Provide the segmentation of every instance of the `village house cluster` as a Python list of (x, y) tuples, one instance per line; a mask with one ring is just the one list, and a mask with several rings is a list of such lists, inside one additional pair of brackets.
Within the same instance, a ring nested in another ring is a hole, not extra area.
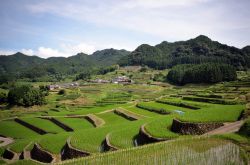
[[(134, 82), (129, 78), (126, 76), (119, 76), (115, 78), (114, 78), (111, 80), (99, 79), (91, 80), (88, 82), (95, 83), (107, 83), (122, 84), (129, 84)], [(79, 85), (79, 83), (77, 82), (71, 82), (73, 83), (58, 84), (48, 85), (49, 90), (53, 90), (57, 89), (66, 88), (78, 87)]]
[(77, 82), (74, 82), (70, 83), (58, 84), (48, 85), (49, 90), (51, 90), (63, 88), (67, 88), (78, 87), (79, 85), (79, 83)]
[(119, 76), (115, 78), (114, 78), (111, 80), (100, 79), (90, 80), (90, 82), (95, 83), (108, 83), (123, 84), (128, 84), (133, 82), (131, 79), (126, 76)]

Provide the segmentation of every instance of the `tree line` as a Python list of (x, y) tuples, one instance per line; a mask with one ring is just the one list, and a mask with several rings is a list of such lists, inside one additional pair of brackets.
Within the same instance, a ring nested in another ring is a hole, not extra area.
[(40, 86), (39, 88), (35, 88), (30, 85), (23, 85), (19, 86), (16, 86), (10, 89), (8, 93), (8, 94), (1, 92), (0, 94), (1, 100), (0, 98), (0, 103), (6, 102), (10, 105), (29, 106), (38, 105), (42, 105), (46, 103), (45, 96), (47, 96), (49, 93), (47, 86)]
[(233, 66), (225, 64), (209, 63), (204, 64), (193, 65), (189, 64), (178, 65), (172, 68), (169, 72), (167, 76), (167, 80), (175, 84), (182, 85), (189, 83), (214, 83), (224, 81), (229, 81), (236, 80), (237, 76), (236, 74), (236, 70)]

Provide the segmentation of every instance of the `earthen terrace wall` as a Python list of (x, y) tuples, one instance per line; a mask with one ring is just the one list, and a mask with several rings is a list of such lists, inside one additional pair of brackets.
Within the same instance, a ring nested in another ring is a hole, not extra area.
[(171, 131), (182, 134), (187, 135), (200, 135), (210, 131), (219, 127), (223, 126), (223, 123), (217, 123), (219, 122), (211, 123), (199, 123), (183, 122), (176, 119), (174, 119), (172, 124)]

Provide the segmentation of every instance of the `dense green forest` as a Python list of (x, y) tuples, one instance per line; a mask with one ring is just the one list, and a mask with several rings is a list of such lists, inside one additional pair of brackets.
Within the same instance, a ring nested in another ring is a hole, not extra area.
[(13, 55), (7, 56), (0, 56), (0, 73), (1, 77), (0, 79), (0, 83), (3, 82), (10, 81), (14, 79), (27, 79), (27, 81), (60, 81), (68, 75), (72, 75), (83, 72), (83, 71), (93, 69), (98, 70), (98, 68), (101, 68), (115, 64), (116, 64), (119, 59), (124, 56), (127, 56), (130, 52), (124, 50), (108, 49), (104, 49), (106, 50), (97, 51), (90, 55), (82, 53), (77, 54), (77, 55), (66, 58), (62, 57), (53, 57), (46, 59), (40, 58), (36, 56), (28, 56), (21, 53), (17, 53)]
[(39, 89), (31, 87), (33, 86), (28, 85), (25, 85), (21, 86), (17, 86), (11, 89), (10, 90), (8, 94), (8, 103), (11, 105), (18, 105), (25, 106), (40, 105), (45, 104), (45, 96), (47, 92), (44, 89), (46, 88), (41, 88)]
[(201, 35), (193, 39), (171, 43), (165, 41), (155, 46), (151, 46), (146, 44), (141, 45), (127, 56), (124, 56), (119, 62), (120, 65), (146, 65), (153, 68), (160, 69), (170, 68), (176, 65), (181, 64), (198, 64), (210, 62), (217, 63), (221, 63), (233, 65), (235, 67), (239, 70), (243, 70), (250, 67), (250, 46), (240, 49), (222, 44), (216, 41), (212, 41), (212, 40), (205, 36)]
[(229, 81), (236, 80), (237, 77), (235, 68), (233, 66), (225, 64), (211, 63), (206, 63), (202, 64), (196, 64), (198, 65), (186, 64), (178, 65), (172, 68), (169, 73), (168, 72), (167, 79), (171, 82), (176, 84), (183, 85), (189, 83), (214, 83), (224, 81)]

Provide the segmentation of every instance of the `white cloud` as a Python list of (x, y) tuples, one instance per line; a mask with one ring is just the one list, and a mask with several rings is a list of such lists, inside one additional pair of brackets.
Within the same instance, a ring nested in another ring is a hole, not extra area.
[(80, 52), (84, 53), (89, 54), (93, 53), (96, 49), (94, 45), (89, 44), (85, 43), (80, 43), (76, 45), (68, 44), (62, 44), (61, 46), (63, 51), (68, 54), (74, 55)]
[[(90, 22), (102, 27), (113, 27), (121, 29), (130, 30), (151, 35), (160, 39), (166, 39), (170, 41), (183, 40), (195, 37), (200, 34), (208, 35), (212, 38), (217, 39), (222, 39), (222, 42), (229, 42), (225, 37), (224, 31), (228, 30), (229, 31), (238, 31), (243, 28), (249, 28), (250, 24), (250, 17), (246, 17), (247, 13), (250, 13), (247, 8), (244, 8), (244, 3), (239, 3), (232, 0), (128, 0), (124, 1), (120, 0), (90, 1), (82, 0), (84, 1), (46, 1), (46, 0), (39, 3), (28, 5), (29, 10), (34, 13), (48, 13), (71, 19), (78, 21)], [(235, 45), (240, 42), (239, 38), (238, 41), (235, 41)], [(227, 36), (233, 35), (229, 32)], [(234, 12), (239, 10), (242, 12)]]
[(23, 49), (19, 52), (21, 52), (26, 55), (31, 55), (29, 56), (34, 55), (34, 51), (31, 49)]
[(56, 57), (62, 57), (69, 56), (63, 52), (60, 52), (56, 49), (49, 48), (43, 47), (39, 47), (37, 51), (35, 51), (35, 54), (40, 57), (44, 58), (53, 57), (51, 56)]
[[(96, 47), (93, 45), (81, 42), (81, 43), (75, 45), (71, 44), (64, 44), (66, 43), (61, 44), (60, 49), (60, 50), (42, 46), (38, 47), (36, 50), (28, 49), (21, 49), (20, 52), (26, 55), (35, 55), (43, 58), (54, 57), (68, 57), (82, 52), (88, 54), (92, 54), (95, 50), (96, 52)], [(8, 50), (0, 50), (0, 55), (11, 55), (16, 53), (18, 51)]]
[(138, 7), (151, 8), (162, 8), (172, 6), (191, 6), (200, 3), (208, 1), (209, 0), (156, 0), (131, 0), (124, 2), (125, 6), (136, 7)]
[(84, 43), (80, 43), (75, 45), (67, 44), (63, 43), (59, 48), (60, 48), (60, 50), (47, 47), (42, 47), (44, 46), (39, 47), (37, 50), (33, 50), (29, 49), (30, 51), (28, 52), (27, 50), (27, 53), (31, 52), (36, 55), (43, 58), (54, 57), (68, 57), (74, 55), (75, 55), (82, 52), (87, 54), (91, 54), (92, 53), (96, 50), (94, 46), (89, 44)]
[(16, 51), (8, 50), (0, 50), (0, 55), (11, 55), (16, 53)]

